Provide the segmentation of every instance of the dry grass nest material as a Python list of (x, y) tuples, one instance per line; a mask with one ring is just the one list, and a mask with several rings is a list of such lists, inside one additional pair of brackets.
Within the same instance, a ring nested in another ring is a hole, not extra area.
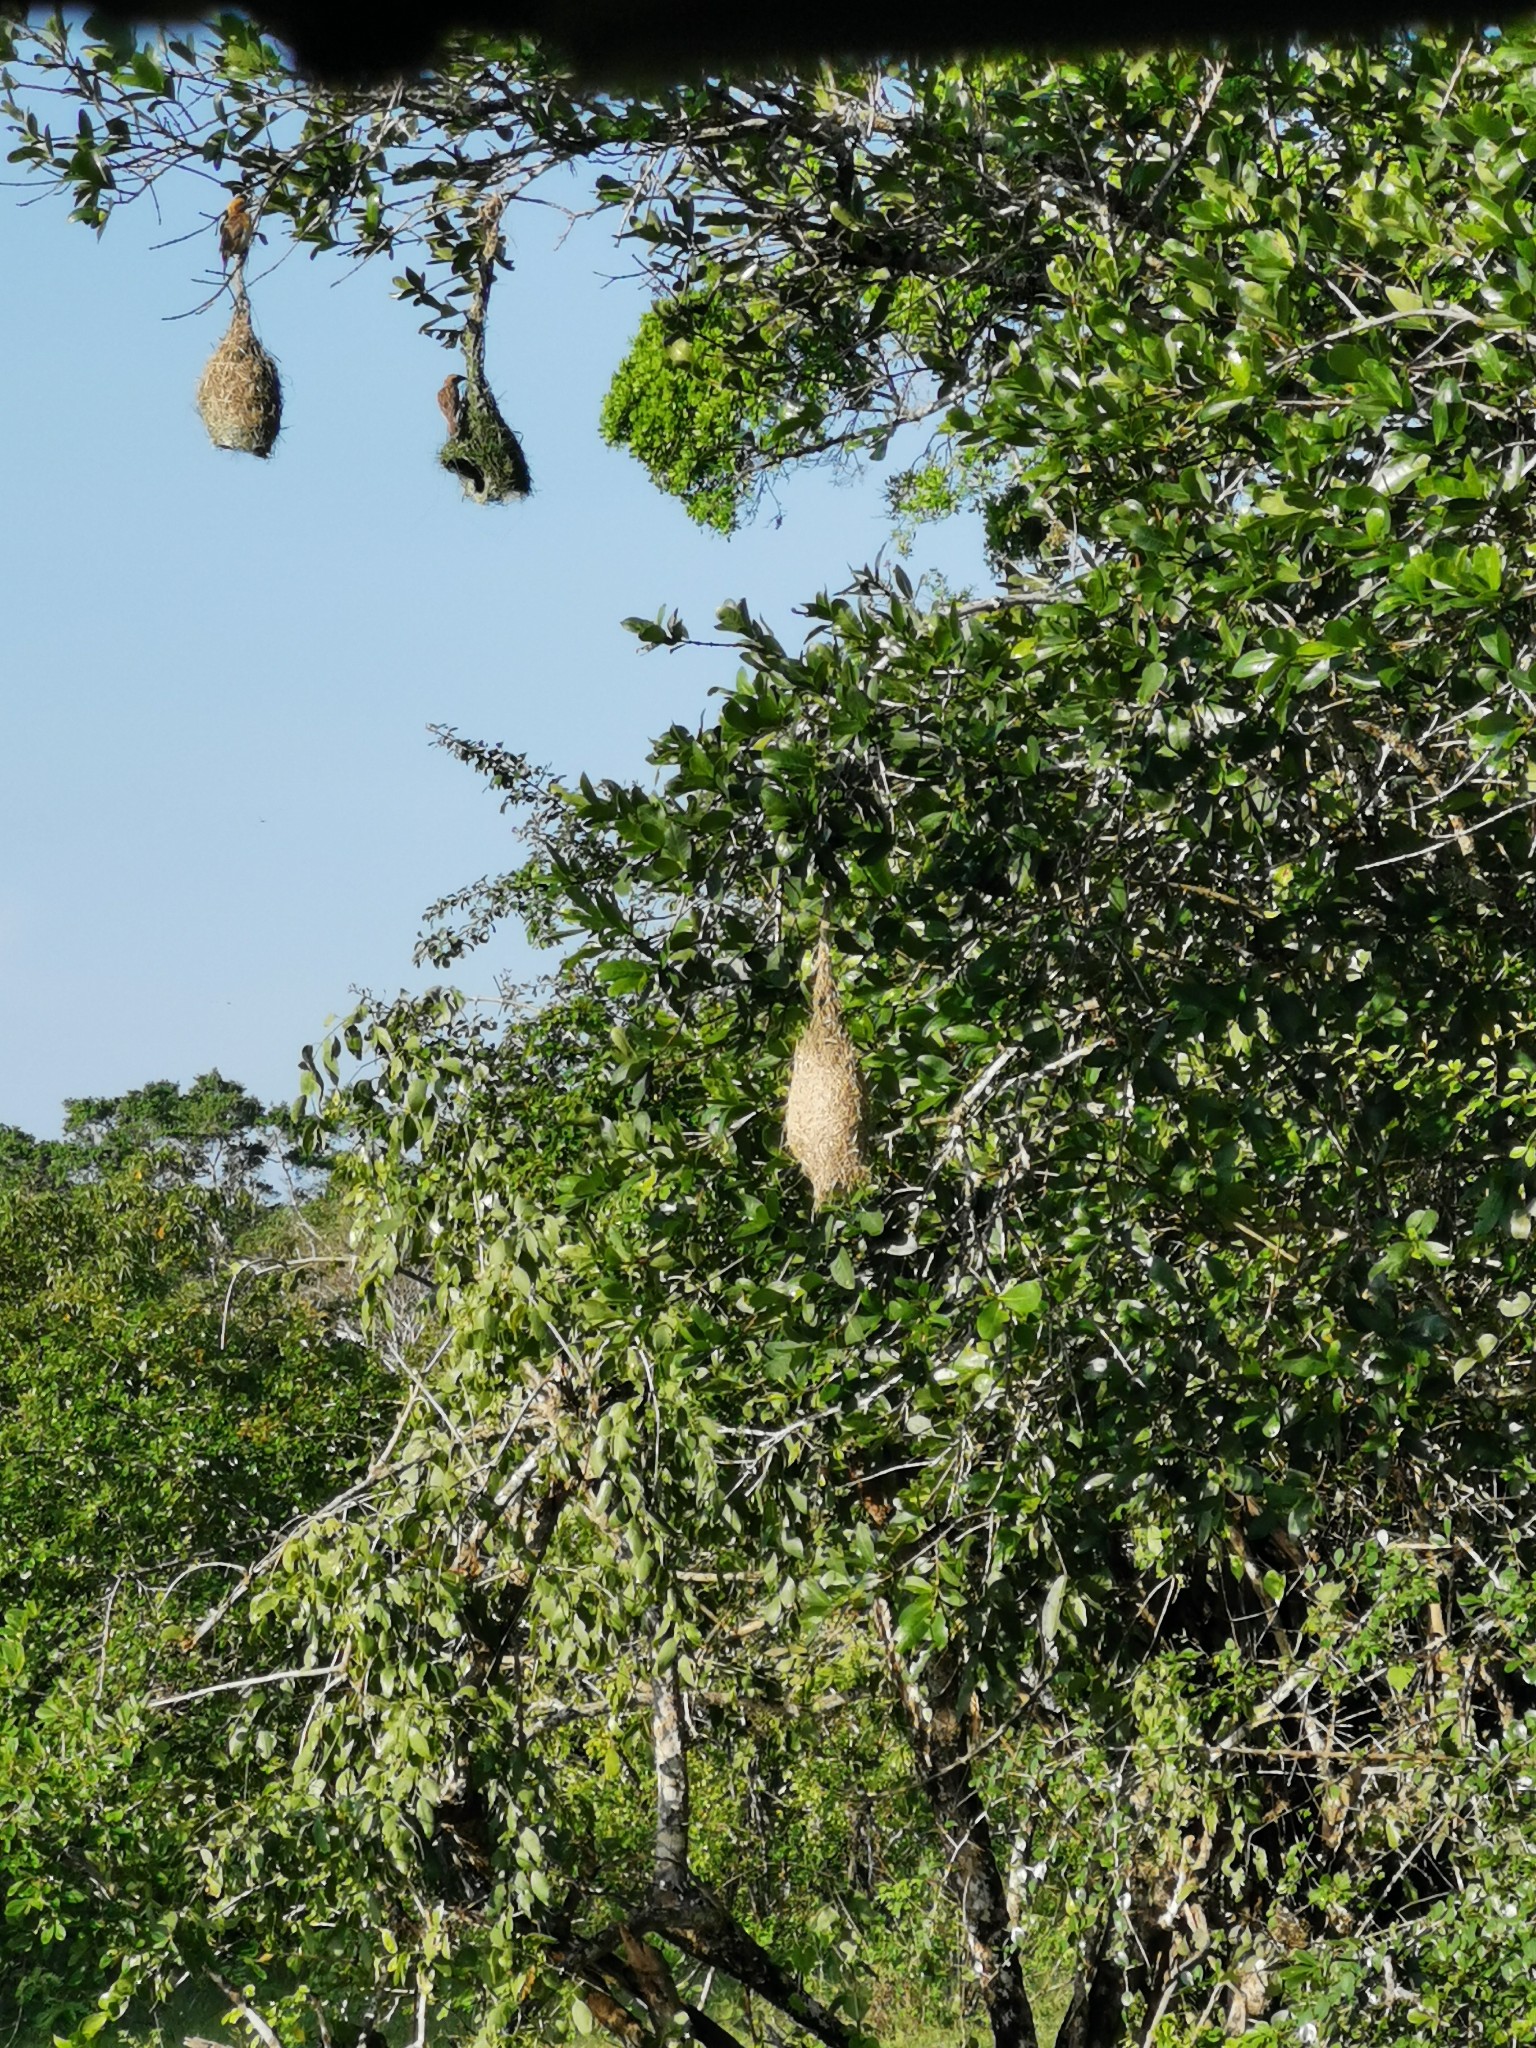
[(205, 366), (197, 390), (197, 407), (210, 438), (216, 446), (265, 458), (276, 442), (281, 425), (282, 396), (277, 364), (254, 335), (247, 307), (239, 305), (227, 331)]
[(458, 431), (439, 450), (439, 463), (462, 480), (466, 495), (478, 503), (501, 503), (526, 497), (531, 489), (531, 476), (521, 442), (502, 415), (490, 390), (470, 380), (466, 384)]
[(785, 1114), (785, 1144), (810, 1181), (814, 1205), (819, 1207), (831, 1196), (860, 1187), (869, 1176), (865, 1141), (865, 1100), (856, 1051), (843, 1023), (841, 1005), (824, 942), (818, 949), (813, 977), (811, 1015), (794, 1051)]

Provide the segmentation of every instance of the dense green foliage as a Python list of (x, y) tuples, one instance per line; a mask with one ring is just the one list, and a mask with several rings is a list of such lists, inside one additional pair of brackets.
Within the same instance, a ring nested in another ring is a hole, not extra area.
[[(1076, 1882), (1051, 1903), (1084, 1924), (1124, 1916), (1126, 1975), (1199, 2011), (1227, 1987), (1284, 1988), (1295, 2025), (1318, 2022), (1388, 1966), (1453, 2033), (1492, 2010), (1491, 1947), (1511, 2024), (1524, 2010), (1522, 1833), (1529, 1820), (1526, 1363), (1531, 980), (1494, 919), (1454, 916), (1470, 863), (1399, 862), (1390, 896), (1366, 862), (1404, 848), (1421, 785), (1350, 753), (1348, 695), (1322, 676), (1312, 773), (1285, 772), (1285, 727), (1214, 663), (1174, 736), (1155, 687), (1127, 700), (1094, 660), (1104, 620), (1076, 595), (1023, 630), (1013, 609), (917, 616), (896, 590), (816, 608), (822, 631), (800, 657), (737, 617), (748, 669), (711, 728), (663, 742), (664, 792), (580, 790), (520, 882), (585, 938), (617, 1013), (595, 1142), (540, 1205), (498, 1192), (505, 1058), (445, 1027), (368, 1090), (390, 1257), (430, 1257), (444, 1308), (473, 1355), (519, 1353), (541, 1384), (556, 1341), (580, 1454), (586, 1573), (606, 1568), (631, 1629), (658, 1595), (685, 1684), (709, 1690), (717, 1607), (689, 1590), (705, 1559), (760, 1583), (757, 1612), (780, 1629), (893, 1601), (899, 1645), (939, 1666), (962, 1649), (967, 1682), (1006, 1726), (1026, 1696), (1035, 1732), (998, 1744), (996, 1810), (1018, 1815), (1023, 1859)], [(816, 1220), (779, 1149), (775, 1116), (810, 938), (829, 925), (883, 1143), (869, 1203)], [(1319, 801), (1368, 775), (1376, 815), (1356, 796), (1365, 843), (1338, 830)], [(543, 1640), (558, 1667), (580, 1636), (560, 1586)], [(1499, 885), (1493, 833), (1472, 840), (1474, 872)], [(870, 1474), (883, 1474), (889, 1511), (871, 1527)]]
[(274, 1136), (260, 1102), (214, 1070), (196, 1078), (185, 1091), (172, 1081), (156, 1081), (120, 1096), (66, 1100), (63, 1140), (39, 1140), (13, 1126), (0, 1127), (0, 1190), (60, 1188), (99, 1177), (127, 1165), (167, 1186), (198, 1179), (231, 1189), (248, 1189), (260, 1171), (274, 1160)]
[(739, 402), (721, 380), (727, 363), (686, 306), (647, 312), (629, 354), (615, 376), (602, 411), (602, 430), (610, 443), (629, 446), (663, 489), (680, 499), (697, 522), (727, 532), (734, 526), (747, 480), (741, 447), (747, 430)]
[[(388, 1379), (311, 1286), (298, 1282), (322, 1248), (315, 1222), (273, 1207), (244, 1180), (208, 1176), (209, 1148), (255, 1146), (243, 1091), (204, 1080), (184, 1096), (171, 1083), (69, 1109), (70, 1140), (42, 1149), (75, 1169), (42, 1187), (27, 1179), (0, 1192), (0, 1754), (5, 1760), (0, 1842), (6, 1902), (0, 1953), (8, 2009), (34, 2025), (76, 2021), (121, 1969), (150, 1962), (202, 1888), (196, 1833), (227, 1796), (228, 1760), (206, 1714), (166, 1715), (153, 1701), (233, 1674), (188, 1654), (198, 1622), (285, 1524), (362, 1458), (388, 1394)], [(196, 1133), (186, 1153), (165, 1150), (165, 1130)]]
[(273, 1136), (264, 1107), (237, 1083), (226, 1081), (216, 1069), (196, 1078), (185, 1091), (171, 1081), (157, 1081), (115, 1098), (77, 1098), (65, 1102), (64, 1143), (79, 1162), (79, 1173), (104, 1172), (128, 1163), (168, 1184), (196, 1180), (232, 1189), (246, 1189), (274, 1155)]
[[(115, 1813), (92, 1940), (122, 1986), (214, 1967), (296, 2039), (325, 2005), (479, 2036), (561, 2028), (733, 2048), (763, 2005), (832, 2048), (866, 2037), (898, 1960), (952, 1944), (997, 2048), (1028, 2048), (1062, 2004), (1061, 2044), (1529, 2039), (1536, 1689), (1530, 1404), (1535, 1154), (1536, 529), (1530, 500), (1536, 42), (1520, 31), (1331, 49), (899, 68), (683, 87), (626, 101), (581, 91), (535, 51), (466, 39), (405, 94), (309, 94), (249, 29), (227, 21), (203, 43), (150, 48), (40, 28), (13, 89), (21, 157), (70, 186), (90, 222), (188, 160), (224, 165), (302, 241), (428, 252), (401, 287), (451, 341), (487, 213), (555, 165), (584, 160), (658, 292), (604, 420), (705, 523), (729, 526), (779, 464), (866, 449), (922, 417), (938, 431), (892, 496), (906, 518), (978, 501), (1000, 574), (992, 594), (926, 603), (899, 572), (814, 601), (799, 645), (732, 605), (720, 617), (742, 665), (705, 722), (661, 736), (652, 787), (562, 783), (506, 748), (445, 737), (519, 817), (519, 864), (437, 907), (423, 947), (444, 968), (511, 916), (564, 957), (542, 1008), (495, 1020), (450, 993), (365, 1008), (306, 1058), (305, 1121), (350, 1217), (370, 1331), (402, 1376), (402, 1403), (366, 1465), (345, 1427), (317, 1463), (237, 1479), (258, 1507), (232, 1595), (197, 1638), (198, 1669), (242, 1683), (153, 1720), (153, 1674), (104, 1695), (77, 1634), (66, 1744), (12, 1741), (49, 1812)], [(784, 1144), (780, 1111), (823, 946), (864, 1079), (868, 1185), (817, 1210)], [(56, 1190), (56, 1163), (8, 1138), (23, 1201), (76, 1217), (118, 1182)], [(102, 1803), (124, 1770), (213, 1770), (218, 1795)], [(79, 1545), (39, 1494), (38, 1537), (57, 1572)], [(83, 108), (66, 145), (35, 114), (50, 85)], [(201, 1545), (172, 1455), (165, 1529)], [(296, 1499), (321, 1500), (275, 1545), (262, 1534)], [(124, 1364), (94, 1325), (84, 1375)], [(0, 1836), (11, 1869), (47, 1835)]]

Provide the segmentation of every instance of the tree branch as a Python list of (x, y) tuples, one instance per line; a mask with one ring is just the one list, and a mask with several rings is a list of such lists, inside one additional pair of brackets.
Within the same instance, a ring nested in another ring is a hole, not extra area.
[(332, 1678), (340, 1675), (346, 1667), (343, 1660), (324, 1666), (293, 1667), (258, 1675), (223, 1681), (181, 1693), (161, 1696), (144, 1701), (145, 1710), (152, 1712), (165, 1711), (219, 1694), (235, 1692), (246, 1693), (268, 1686), (291, 1681)]
[(652, 1694), (652, 1733), (656, 1786), (656, 1826), (654, 1850), (654, 1885), (658, 1896), (686, 1896), (691, 1888), (689, 1861), (690, 1799), (681, 1693), (675, 1667), (654, 1680)]

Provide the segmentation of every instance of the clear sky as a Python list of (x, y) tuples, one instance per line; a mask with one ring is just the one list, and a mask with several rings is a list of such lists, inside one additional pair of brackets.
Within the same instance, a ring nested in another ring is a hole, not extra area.
[[(676, 718), (694, 723), (735, 666), (723, 652), (643, 655), (619, 621), (674, 605), (699, 633), (722, 601), (742, 597), (785, 638), (798, 636), (794, 605), (873, 558), (887, 538), (880, 469), (851, 484), (810, 472), (780, 488), (781, 513), (728, 540), (701, 531), (596, 431), (600, 400), (644, 303), (601, 227), (580, 227), (557, 249), (561, 216), (525, 204), (504, 223), (518, 271), (497, 285), (488, 353), (492, 381), (529, 454), (536, 494), (524, 505), (476, 508), (434, 464), (442, 429), (434, 392), (456, 361), (417, 333), (417, 315), (391, 300), (389, 272), (296, 253), (251, 284), (256, 327), (284, 375), (284, 433), (270, 462), (213, 450), (193, 407), (198, 373), (226, 323), (224, 307), (187, 319), (217, 274), (212, 231), (156, 249), (219, 210), (222, 189), (188, 179), (151, 208), (126, 209), (100, 241), (24, 186), (0, 197), (0, 1121), (53, 1135), (63, 1100), (219, 1068), (271, 1101), (294, 1093), (298, 1050), (364, 986), (382, 995), (429, 980), (411, 965), (421, 911), (435, 898), (509, 864), (512, 848), (493, 796), (428, 739), (431, 723), (509, 745), (568, 774), (641, 776), (648, 737)], [(960, 585), (984, 578), (975, 523), (959, 519), (920, 538), (910, 572), (935, 567)], [(496, 969), (531, 972), (534, 958), (511, 944), (462, 964), (460, 983), (489, 994)]]

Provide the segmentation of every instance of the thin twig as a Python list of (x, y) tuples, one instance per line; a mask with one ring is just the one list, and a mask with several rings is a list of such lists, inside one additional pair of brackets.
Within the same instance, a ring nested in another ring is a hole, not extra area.
[(1180, 143), (1171, 158), (1148, 203), (1148, 212), (1155, 215), (1167, 188), (1185, 161), (1198, 135), (1226, 73), (1226, 61), (1222, 60), (1215, 63), (1194, 114)]
[(1430, 856), (1445, 848), (1460, 845), (1461, 841), (1475, 833), (1489, 829), (1509, 818), (1536, 806), (1536, 796), (1515, 804), (1489, 817), (1475, 821), (1448, 835), (1406, 852), (1359, 864), (1359, 871), (1363, 872)]
[(204, 1968), (207, 1978), (229, 2002), (230, 2006), (245, 2022), (266, 2048), (283, 2048), (279, 2038), (265, 2019), (210, 1966)]
[(233, 1692), (246, 1693), (268, 1686), (291, 1681), (334, 1678), (345, 1669), (343, 1661), (324, 1666), (291, 1667), (253, 1677), (222, 1681), (181, 1693), (151, 1698), (144, 1703), (146, 1711), (159, 1712), (182, 1706), (215, 1695)]
[(99, 1703), (105, 1686), (106, 1668), (113, 1606), (125, 1575), (120, 1572), (113, 1581), (106, 1600), (103, 1622), (94, 1699)]

